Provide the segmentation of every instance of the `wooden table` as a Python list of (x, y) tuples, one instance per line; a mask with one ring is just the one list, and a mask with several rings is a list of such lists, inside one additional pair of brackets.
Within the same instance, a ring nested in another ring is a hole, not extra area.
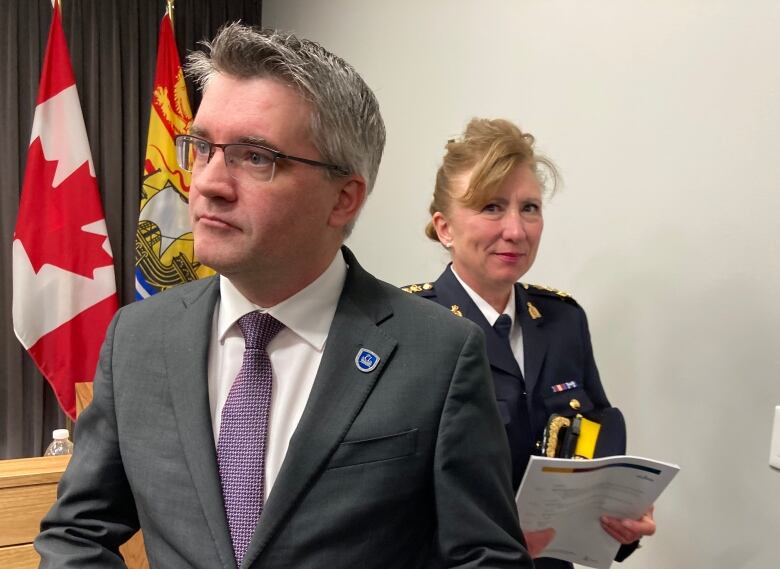
[(57, 456), (25, 459), (0, 460), (0, 568), (15, 569), (37, 567), (39, 558), (32, 545), (32, 541), (39, 531), (40, 521), (56, 499), (56, 489), (60, 478), (71, 456)]
[[(40, 560), (32, 545), (32, 541), (39, 532), (41, 518), (48, 512), (56, 498), (57, 484), (69, 461), (71, 456), (53, 456), (36, 458), (0, 460), (0, 569), (24, 569), (37, 568)], [(127, 543), (120, 550), (129, 569), (150, 569), (145, 555), (142, 536), (139, 532)]]

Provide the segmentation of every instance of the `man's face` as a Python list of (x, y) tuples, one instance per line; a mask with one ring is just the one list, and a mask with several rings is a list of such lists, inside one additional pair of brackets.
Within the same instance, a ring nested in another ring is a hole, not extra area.
[[(340, 228), (334, 228), (332, 213), (339, 200), (344, 181), (330, 179), (322, 168), (282, 159), (277, 160), (273, 180), (269, 182), (233, 178), (226, 168), (223, 151), (217, 148), (209, 163), (193, 171), (189, 207), (195, 242), (195, 253), (199, 260), (235, 281), (255, 284), (273, 279), (300, 279), (302, 274), (321, 271), (331, 259), (340, 235)], [(272, 79), (241, 79), (219, 74), (209, 82), (191, 130), (193, 134), (215, 143), (257, 142), (286, 154), (321, 161), (322, 157), (312, 143), (309, 131), (310, 107), (292, 88)]]

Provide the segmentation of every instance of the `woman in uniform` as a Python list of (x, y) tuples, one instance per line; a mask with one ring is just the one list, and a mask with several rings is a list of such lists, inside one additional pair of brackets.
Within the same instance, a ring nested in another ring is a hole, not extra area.
[[(533, 266), (543, 229), (542, 200), (554, 192), (559, 177), (553, 163), (534, 152), (534, 138), (507, 120), (472, 119), (461, 138), (447, 142), (444, 160), (437, 174), (426, 235), (446, 248), (452, 261), (436, 281), (404, 288), (439, 303), (458, 316), (471, 319), (484, 330), (499, 410), (503, 418), (511, 450), (514, 488), (518, 488), (529, 459), (536, 451), (551, 414), (573, 417), (576, 413), (605, 420), (597, 447), (597, 455), (625, 453), (625, 429), (620, 412), (610, 406), (595, 364), (585, 312), (569, 295), (547, 287), (519, 284), (519, 279)], [(623, 545), (616, 559), (622, 560), (637, 547), (638, 538), (656, 531), (651, 509), (639, 521), (602, 517), (602, 528)], [(554, 536), (552, 529), (524, 534), (531, 554), (537, 558)], [(536, 559), (536, 566), (543, 569), (571, 568), (569, 563), (549, 558)]]

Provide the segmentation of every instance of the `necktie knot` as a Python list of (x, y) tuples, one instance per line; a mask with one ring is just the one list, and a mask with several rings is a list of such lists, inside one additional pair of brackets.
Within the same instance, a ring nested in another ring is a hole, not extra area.
[(245, 315), (238, 320), (238, 324), (244, 336), (246, 349), (253, 349), (264, 350), (270, 342), (285, 325), (266, 312), (254, 311)]
[(493, 326), (496, 331), (501, 337), (505, 339), (509, 338), (510, 331), (512, 326), (512, 322), (511, 317), (507, 314), (502, 314), (497, 319)]

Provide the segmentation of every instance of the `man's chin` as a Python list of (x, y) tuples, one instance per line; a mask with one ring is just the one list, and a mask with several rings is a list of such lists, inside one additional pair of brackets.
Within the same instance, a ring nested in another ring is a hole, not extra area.
[(230, 259), (229, 255), (225, 254), (220, 254), (210, 251), (205, 251), (199, 252), (198, 248), (195, 248), (194, 254), (195, 258), (198, 262), (211, 268), (220, 274), (227, 276), (231, 271), (230, 267), (236, 263), (237, 259)]

